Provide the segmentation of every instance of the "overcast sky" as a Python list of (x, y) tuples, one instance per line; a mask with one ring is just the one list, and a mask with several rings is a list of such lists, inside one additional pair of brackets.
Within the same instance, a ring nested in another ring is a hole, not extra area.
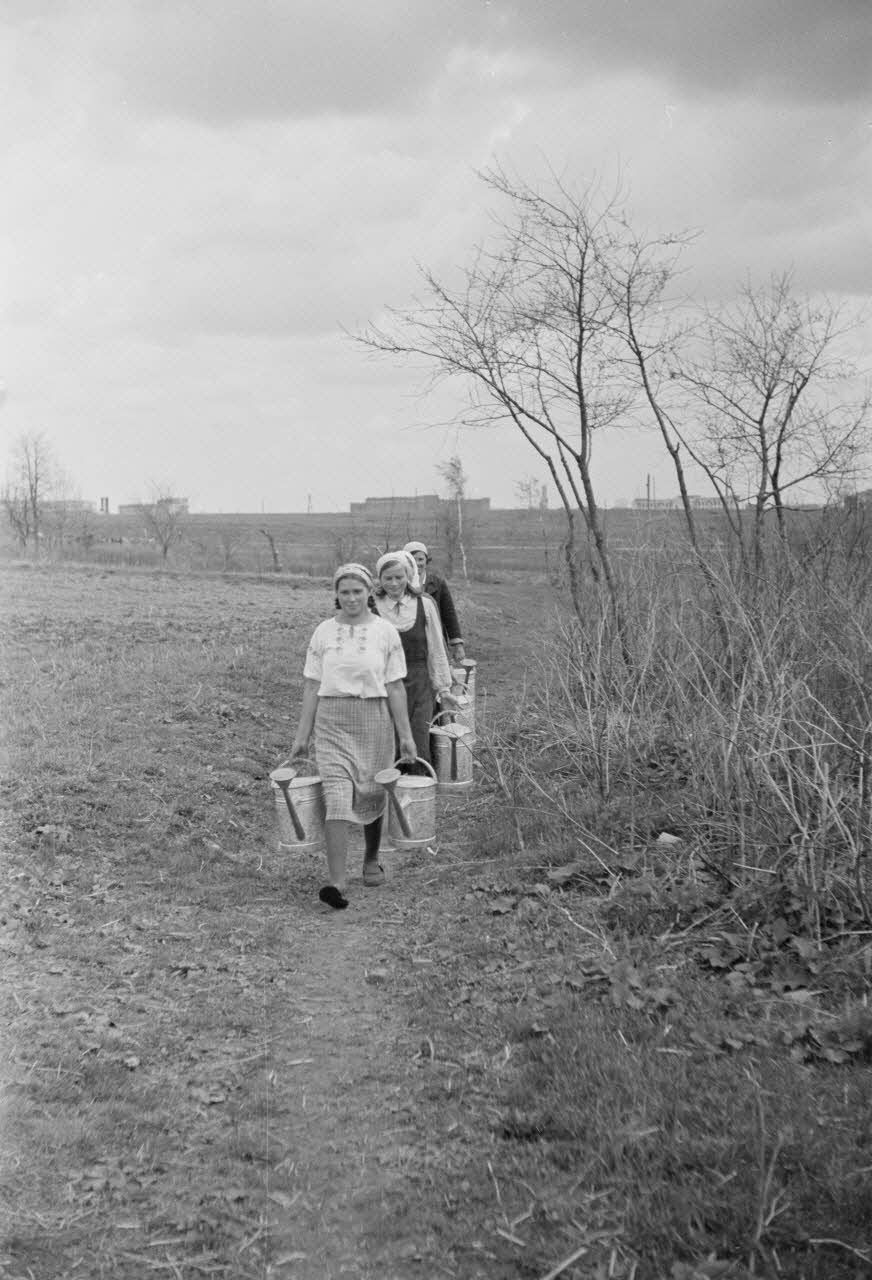
[[(437, 491), (437, 465), (456, 451), (464, 462), (472, 494), (515, 506), (514, 486), (537, 466), (510, 428), (484, 433), (430, 426), (452, 416), (462, 393), (422, 399), (422, 372), (366, 357), (345, 335), (414, 296), (418, 262), (442, 271), (465, 261), (485, 229), (489, 197), (474, 172), (496, 161), (535, 183), (556, 170), (578, 184), (622, 175), (635, 225), (653, 231), (697, 227), (702, 233), (687, 259), (687, 286), (706, 298), (726, 297), (735, 282), (793, 266), (798, 287), (860, 302), (872, 295), (872, 4), (867, 0), (415, 0), (0, 0), (2, 314), (0, 439), (5, 457), (22, 432), (42, 430), (83, 497), (137, 502), (156, 486), (189, 496), (194, 510), (341, 510), (366, 495)], [(641, 495), (649, 468), (663, 493), (670, 479), (643, 441), (617, 438), (600, 453), (597, 476), (607, 503)]]

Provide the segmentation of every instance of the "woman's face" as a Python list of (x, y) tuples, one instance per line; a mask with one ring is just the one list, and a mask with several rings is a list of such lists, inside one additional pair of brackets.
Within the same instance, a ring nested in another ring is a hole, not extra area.
[(426, 553), (420, 551), (416, 551), (412, 553), (419, 570), (422, 574), (426, 571), (427, 563), (427, 558)]
[(348, 620), (352, 621), (358, 619), (366, 612), (367, 606), (368, 591), (364, 583), (357, 578), (347, 577), (340, 579), (337, 585), (336, 594), (342, 615)]
[(385, 568), (380, 575), (380, 582), (388, 597), (393, 600), (400, 599), (405, 592), (408, 580), (406, 570), (402, 565), (390, 565)]

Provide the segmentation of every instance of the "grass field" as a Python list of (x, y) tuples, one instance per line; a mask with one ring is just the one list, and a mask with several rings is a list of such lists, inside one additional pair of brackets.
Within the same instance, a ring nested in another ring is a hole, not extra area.
[[(284, 573), (320, 576), (330, 573), (335, 563), (354, 558), (369, 563), (384, 549), (401, 545), (414, 538), (426, 541), (440, 570), (461, 577), (461, 557), (455, 545), (453, 569), (449, 547), (452, 540), (445, 519), (431, 518), (416, 521), (400, 510), (380, 517), (336, 513), (198, 513), (180, 517), (166, 561), (141, 516), (85, 514), (70, 518), (52, 539), (50, 525), (45, 534), (50, 558), (114, 568), (160, 567), (183, 571), (269, 574), (274, 570), (273, 549)], [(477, 580), (508, 573), (552, 573), (560, 567), (567, 522), (562, 510), (496, 509), (469, 517), (463, 529), (469, 576)], [(613, 509), (602, 514), (612, 549), (619, 554), (684, 542), (684, 519), (680, 512)], [(697, 517), (702, 534), (717, 536), (722, 521), (716, 513), (700, 512)], [(21, 552), (13, 546), (9, 529), (0, 527), (0, 553), (10, 557)], [(794, 513), (799, 528), (816, 518), (814, 514)]]
[(554, 764), (561, 744), (527, 717), (559, 619), (543, 579), (519, 576), (457, 590), (469, 650), (479, 661), (477, 785), (465, 800), (441, 801), (435, 851), (387, 855), (388, 884), (372, 891), (352, 877), (350, 910), (331, 914), (317, 902), (321, 858), (276, 854), (267, 772), (284, 757), (294, 729), (305, 640), (330, 603), (326, 582), (38, 567), (3, 570), (3, 903), (0, 915), (4, 1007), (0, 1274), (15, 1280), (228, 1276), (411, 1280), (416, 1277), (661, 1280), (759, 1276), (852, 1280), (872, 1273), (872, 1019), (868, 1013), (872, 935), (860, 919), (810, 941), (790, 915), (725, 889), (690, 838), (664, 843), (679, 794), (661, 768), (629, 811), (597, 802), (593, 781)]

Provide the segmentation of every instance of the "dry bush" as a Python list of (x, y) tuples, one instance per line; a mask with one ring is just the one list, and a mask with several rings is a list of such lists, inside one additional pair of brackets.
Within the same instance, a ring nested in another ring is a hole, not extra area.
[(631, 565), (627, 594), (632, 660), (628, 665), (615, 638), (607, 602), (590, 608), (583, 623), (573, 618), (532, 661), (513, 717), (485, 728), (479, 755), (508, 805), (503, 822), (512, 824), (518, 844), (546, 831), (557, 853), (580, 840), (621, 857), (668, 831), (690, 843), (730, 890), (757, 886), (780, 912), (786, 895), (812, 933), (870, 918), (868, 867), (872, 828), (872, 604), (865, 593), (852, 591), (848, 573), (831, 572), (826, 586), (810, 574), (791, 573), (770, 588), (738, 589), (725, 567), (718, 580), (720, 613), (727, 623), (728, 648), (718, 642), (709, 600), (693, 590), (693, 580), (680, 564)]

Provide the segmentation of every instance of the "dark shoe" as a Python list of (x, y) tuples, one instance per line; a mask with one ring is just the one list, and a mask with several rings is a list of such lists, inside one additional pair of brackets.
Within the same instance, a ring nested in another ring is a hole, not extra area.
[(343, 909), (348, 907), (348, 900), (336, 886), (332, 885), (328, 885), (321, 888), (319, 892), (319, 899), (326, 904), (335, 909)]

